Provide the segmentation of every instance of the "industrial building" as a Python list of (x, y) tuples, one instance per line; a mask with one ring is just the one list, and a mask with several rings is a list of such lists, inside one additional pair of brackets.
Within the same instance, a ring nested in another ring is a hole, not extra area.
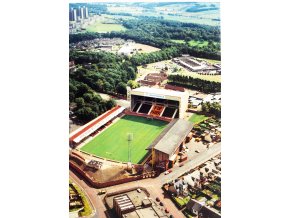
[(136, 208), (131, 200), (128, 196), (129, 195), (124, 194), (123, 195), (115, 197), (113, 200), (113, 205), (118, 216), (121, 217), (125, 214), (130, 212), (135, 211)]

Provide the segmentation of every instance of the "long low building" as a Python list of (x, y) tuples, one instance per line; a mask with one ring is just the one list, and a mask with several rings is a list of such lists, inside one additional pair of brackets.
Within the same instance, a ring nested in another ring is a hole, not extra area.
[(79, 143), (84, 139), (90, 135), (104, 125), (117, 116), (125, 110), (125, 108), (121, 106), (117, 106), (115, 107), (101, 115), (96, 118), (78, 129), (70, 134), (70, 138), (69, 139), (70, 143), (78, 144)]
[(148, 149), (148, 150), (153, 148), (154, 151), (153, 156), (154, 161), (155, 165), (164, 164), (165, 169), (171, 168), (176, 160), (178, 154), (181, 150), (183, 145), (184, 145), (186, 138), (189, 134), (191, 131), (193, 127), (193, 123), (190, 122), (182, 119), (178, 119), (173, 121), (172, 122), (157, 139), (152, 144)]

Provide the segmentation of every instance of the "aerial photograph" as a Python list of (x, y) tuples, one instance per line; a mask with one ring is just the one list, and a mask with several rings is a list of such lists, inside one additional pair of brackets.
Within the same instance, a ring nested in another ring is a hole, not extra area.
[(217, 218), (221, 217), (221, 53), (220, 2), (112, 2), (68, 3), (69, 19), (69, 175), (69, 217), (116, 218)]

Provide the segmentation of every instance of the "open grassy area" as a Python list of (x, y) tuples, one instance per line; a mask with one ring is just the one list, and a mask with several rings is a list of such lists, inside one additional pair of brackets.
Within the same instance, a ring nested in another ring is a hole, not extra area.
[(189, 121), (193, 122), (195, 124), (199, 123), (209, 118), (210, 117), (204, 116), (206, 115), (202, 115), (196, 114), (194, 113), (189, 119)]
[(91, 32), (97, 32), (102, 33), (114, 31), (125, 31), (126, 29), (123, 25), (115, 23), (106, 23), (103, 21), (96, 21), (96, 22), (92, 24), (87, 26), (86, 31)]
[(102, 132), (92, 140), (82, 147), (81, 150), (95, 155), (114, 160), (122, 161), (124, 162), (128, 161), (128, 146), (127, 137), (128, 133), (133, 133), (132, 150), (131, 148), (132, 163), (137, 163), (142, 160), (147, 153), (147, 150), (145, 150), (153, 141), (163, 130), (166, 126), (167, 122), (162, 121), (158, 120), (152, 120), (142, 117), (130, 116), (126, 115)]
[(192, 46), (196, 46), (200, 47), (207, 46), (208, 45), (208, 41), (201, 41), (191, 40), (190, 42), (189, 40), (189, 45)]
[(179, 197), (175, 197), (174, 199), (181, 208), (185, 206), (189, 201), (190, 200), (190, 196), (187, 196), (187, 197), (180, 199)]
[(182, 74), (181, 72), (181, 75), (186, 75), (191, 77), (200, 79), (204, 80), (217, 82), (221, 82), (221, 75), (204, 75), (192, 72), (188, 72), (190, 73), (184, 73)]
[(209, 62), (207, 63), (215, 64), (219, 64), (222, 62), (218, 60), (214, 60), (208, 59), (198, 58), (199, 60), (203, 60)]
[[(190, 46), (192, 46), (203, 47), (208, 45), (208, 41), (201, 41), (195, 40), (191, 40), (188, 42)], [(180, 44), (184, 44), (186, 43), (185, 40), (170, 40), (170, 41)], [(216, 44), (217, 44), (217, 42), (213, 42)]]
[(185, 44), (185, 40), (170, 40), (170, 41), (181, 44)]

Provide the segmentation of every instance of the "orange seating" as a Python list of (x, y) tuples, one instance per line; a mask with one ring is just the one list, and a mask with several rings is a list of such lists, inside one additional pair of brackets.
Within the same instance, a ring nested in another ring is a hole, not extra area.
[(151, 109), (150, 115), (155, 116), (160, 116), (164, 108), (164, 106), (158, 105), (154, 105), (152, 111)]

